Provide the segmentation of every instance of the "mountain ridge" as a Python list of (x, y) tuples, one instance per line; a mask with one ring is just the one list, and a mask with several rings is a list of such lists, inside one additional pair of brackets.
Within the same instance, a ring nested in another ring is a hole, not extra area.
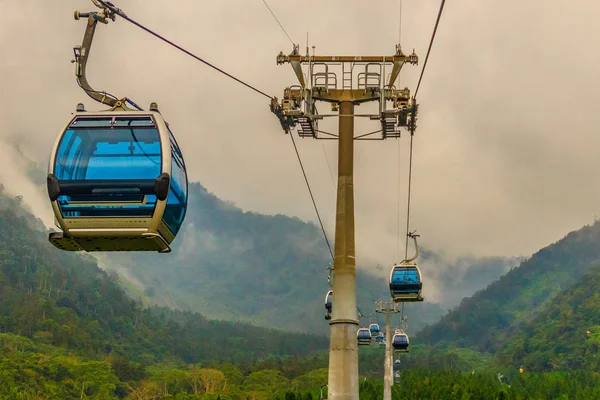
[[(324, 296), (329, 287), (327, 283), (327, 267), (331, 261), (320, 230), (315, 224), (284, 215), (266, 215), (250, 211), (243, 211), (232, 202), (221, 200), (198, 182), (190, 182), (188, 214), (181, 231), (173, 244), (173, 252), (166, 255), (144, 254), (93, 253), (102, 269), (116, 272), (122, 285), (133, 298), (147, 305), (155, 305), (199, 312), (210, 318), (243, 321), (298, 332), (328, 333), (328, 325), (324, 320)], [(504, 257), (477, 258), (463, 257), (449, 263), (435, 253), (425, 249), (422, 254), (430, 274), (444, 284), (440, 289), (447, 298), (427, 302), (427, 282), (425, 286), (426, 302), (408, 307), (410, 333), (438, 320), (445, 312), (442, 306), (447, 307), (499, 275), (514, 263), (513, 259)], [(357, 269), (357, 302), (363, 313), (372, 314), (375, 300), (386, 299), (389, 295), (387, 275), (369, 271), (359, 265)], [(31, 162), (27, 172), (38, 185), (44, 182), (44, 168)], [(375, 322), (373, 317), (361, 319), (363, 323)]]
[(451, 342), (458, 346), (493, 352), (500, 349), (498, 343), (503, 343), (516, 330), (519, 323), (527, 321), (562, 292), (578, 282), (591, 268), (600, 263), (600, 249), (597, 245), (600, 240), (600, 223), (596, 222), (569, 233), (555, 242), (541, 249), (508, 273), (464, 300), (437, 323), (429, 326), (420, 331), (417, 339), (427, 343)]

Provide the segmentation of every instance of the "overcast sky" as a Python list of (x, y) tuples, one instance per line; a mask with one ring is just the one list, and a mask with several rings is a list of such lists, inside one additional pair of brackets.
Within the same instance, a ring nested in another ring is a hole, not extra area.
[[(592, 221), (600, 209), (599, 106), (598, 46), (600, 3), (591, 1), (456, 0), (447, 2), (419, 95), (421, 110), (415, 145), (412, 228), (421, 232), (423, 245), (452, 254), (499, 255), (527, 255)], [(172, 48), (120, 18), (115, 23), (98, 26), (87, 73), (94, 88), (129, 97), (145, 108), (156, 100), (182, 146), (191, 180), (200, 182), (222, 199), (233, 201), (243, 209), (272, 214), (281, 213), (316, 222), (316, 218), (292, 146), (268, 107), (268, 100)], [(73, 10), (92, 11), (92, 2), (81, 0), (1, 0), (0, 9), (0, 141), (17, 141), (32, 157), (45, 164), (55, 137), (79, 101), (90, 110), (102, 109), (75, 85), (72, 46), (81, 43), (86, 23), (72, 19)], [(208, 2), (189, 0), (116, 0), (116, 4), (131, 17), (266, 92), (281, 97), (284, 87), (297, 83), (290, 65), (276, 66), (275, 58), (281, 50), (289, 54), (291, 45), (261, 0), (224, 0)], [(391, 55), (398, 40), (399, 1), (306, 0), (301, 2), (270, 0), (269, 4), (295, 42), (299, 42), (304, 53), (307, 32), (317, 54)], [(356, 142), (355, 188), (357, 251), (362, 259), (389, 263), (397, 261), (398, 201), (398, 141)], [(334, 227), (335, 191), (328, 165), (337, 173), (336, 141), (297, 140), (321, 212), (331, 235)], [(406, 66), (401, 76), (401, 85), (414, 89), (425, 55), (439, 5), (439, 0), (404, 0), (402, 15), (402, 47), (408, 54), (414, 47), (421, 60), (420, 67)], [(25, 183), (14, 155), (4, 143), (0, 149), (0, 178), (14, 193), (20, 193), (48, 221), (50, 206)], [(401, 228), (404, 232), (408, 137), (401, 139)], [(357, 124), (356, 133), (378, 129), (377, 122)], [(323, 124), (322, 129), (336, 130), (335, 120)], [(367, 112), (363, 105), (356, 112)]]

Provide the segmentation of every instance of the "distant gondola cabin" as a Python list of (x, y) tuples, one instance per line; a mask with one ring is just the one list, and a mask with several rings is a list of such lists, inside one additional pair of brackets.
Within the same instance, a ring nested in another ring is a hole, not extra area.
[(371, 334), (368, 328), (359, 328), (357, 332), (357, 336), (358, 344), (361, 345), (369, 345), (371, 342)]
[(370, 324), (369, 329), (371, 333), (372, 336), (376, 336), (379, 334), (380, 330), (379, 325), (377, 324)]
[(402, 352), (408, 352), (409, 343), (409, 339), (407, 334), (403, 333), (396, 333), (393, 337), (392, 341), (392, 345), (395, 351)]

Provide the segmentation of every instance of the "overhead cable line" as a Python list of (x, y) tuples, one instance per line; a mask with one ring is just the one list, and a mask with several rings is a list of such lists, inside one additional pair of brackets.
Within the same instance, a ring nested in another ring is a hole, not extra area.
[(328, 169), (329, 170), (329, 174), (331, 179), (334, 190), (335, 191), (336, 190), (336, 186), (335, 181), (331, 167), (329, 161), (325, 147), (322, 141), (320, 141), (322, 146), (323, 151)]
[(414, 98), (416, 98), (423, 76), (427, 63), (433, 43), (436, 35), (436, 33), (442, 13), (446, 0), (442, 0), (432, 35), (426, 56), (421, 72), (415, 92)]
[(294, 137), (292, 132), (289, 133), (298, 159), (306, 184), (308, 189), (311, 199), (316, 212), (319, 223), (322, 231), (330, 254), (332, 259), (334, 259), (334, 255), (329, 241), (321, 218), (310, 185), (297, 148)]
[[(397, 261), (400, 257), (401, 238), (400, 233), (401, 229), (400, 228), (401, 223), (400, 218), (400, 173), (401, 149), (401, 145), (400, 140), (398, 140), (397, 157), (398, 155), (397, 164)], [(401, 44), (402, 13), (402, 0), (399, 0), (399, 13), (398, 36), (398, 44)]]
[(265, 0), (263, 0), (263, 2), (274, 18), (279, 25), (282, 30), (292, 44), (292, 45), (296, 45), (295, 44), (287, 32), (278, 19)]
[(243, 85), (272, 100), (273, 97), (251, 85), (232, 75), (205, 60), (155, 32), (129, 17), (121, 10), (110, 3), (103, 0), (95, 0), (116, 14), (138, 27), (181, 51), (195, 59), (201, 62), (234, 80)]
[[(160, 35), (129, 17), (120, 9), (110, 3), (103, 0), (93, 0), (94, 3), (98, 3), (103, 7), (107, 8), (124, 19), (145, 31), (167, 43), (195, 59), (205, 64), (230, 78), (264, 96), (270, 99), (273, 99), (273, 97), (251, 85), (241, 80), (201, 58), (173, 42)], [(322, 230), (332, 259), (334, 258), (332, 249), (327, 238), (319, 212), (311, 189), (297, 148), (291, 132), (290, 132), (296, 153), (314, 206)], [(277, 20), (275, 16), (269, 8), (272, 14), (275, 18)], [(282, 28), (286, 34), (285, 29)]]
[(400, 198), (401, 174), (400, 176), (401, 166), (401, 144), (399, 139), (398, 142), (398, 147), (397, 152), (398, 150), (397, 169), (397, 243), (397, 260), (400, 261), (401, 237), (400, 233), (401, 231), (400, 225), (401, 226)]
[[(319, 212), (313, 193), (299, 153), (295, 140), (293, 136), (293, 132), (290, 131), (289, 134), (291, 138), (301, 169), (304, 178), (316, 213), (320, 226), (332, 260), (334, 260), (334, 254), (325, 230), (324, 225)], [(285, 29), (279, 21), (276, 16), (268, 5), (265, 0), (263, 2), (279, 25), (292, 44), (294, 45), (293, 41), (287, 33)], [(329, 163), (328, 166), (329, 169)]]
[[(407, 258), (410, 223), (411, 188), (412, 177), (413, 142), (415, 122), (413, 120), (410, 138), (409, 169), (408, 183), (407, 216), (406, 231), (405, 258)], [(426, 56), (416, 88), (413, 98), (415, 102), (420, 86), (433, 44), (446, 0), (442, 0), (440, 6), (431, 38)], [(416, 107), (415, 103), (412, 107)]]
[(405, 252), (405, 259), (407, 259), (408, 253), (408, 245), (410, 229), (410, 218), (411, 196), (412, 170), (413, 150), (413, 144), (414, 132), (411, 132), (410, 139), (409, 164), (408, 186), (407, 205), (406, 233)]
[(398, 40), (398, 44), (401, 44), (401, 36), (402, 18), (402, 0), (399, 0), (399, 21)]

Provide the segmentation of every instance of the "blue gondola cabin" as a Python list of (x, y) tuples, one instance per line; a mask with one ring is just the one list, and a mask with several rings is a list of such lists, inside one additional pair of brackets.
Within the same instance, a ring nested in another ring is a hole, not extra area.
[(182, 153), (172, 133), (160, 114), (155, 111), (107, 111), (95, 113), (81, 112), (75, 113), (57, 139), (49, 164), (47, 183), (49, 196), (55, 216), (56, 224), (63, 232), (52, 232), (49, 237), (50, 242), (59, 249), (74, 251), (147, 251), (170, 252), (170, 245), (179, 231), (186, 215), (188, 191), (187, 173)]
[(390, 284), (389, 284), (391, 296), (395, 302), (408, 302), (423, 301), (423, 297), (421, 296), (422, 284), (421, 274), (419, 269), (416, 264), (398, 264), (393, 267), (390, 276)]

